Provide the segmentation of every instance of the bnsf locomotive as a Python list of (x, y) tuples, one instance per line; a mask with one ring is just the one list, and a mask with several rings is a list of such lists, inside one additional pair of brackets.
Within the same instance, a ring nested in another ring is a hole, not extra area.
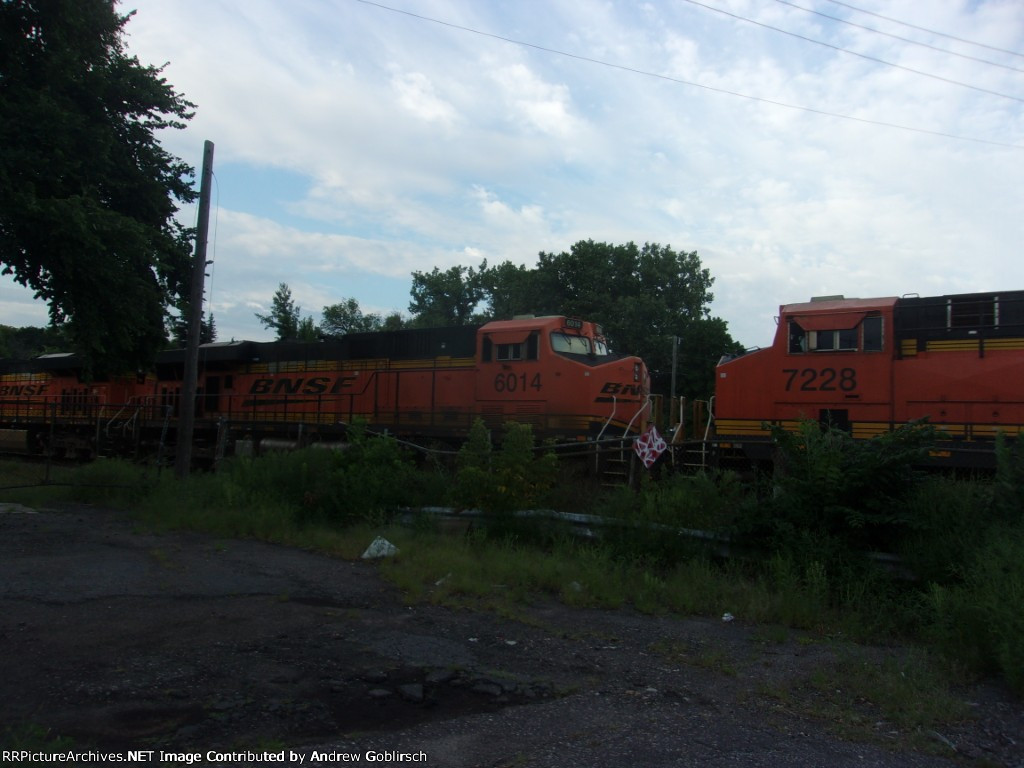
[[(203, 345), (200, 350), (194, 454), (199, 457), (259, 450), (264, 447), (343, 441), (347, 427), (359, 419), (372, 430), (409, 438), (458, 442), (465, 437), (477, 417), (496, 430), (509, 421), (531, 424), (536, 437), (570, 443), (639, 435), (649, 420), (650, 379), (642, 359), (612, 354), (598, 325), (577, 319), (555, 316), (495, 321), (484, 325), (350, 334), (337, 340), (316, 342), (229, 342)], [(128, 378), (83, 382), (75, 355), (48, 355), (29, 362), (0, 361), (0, 449), (88, 456), (104, 446), (117, 445), (119, 453), (152, 454), (158, 445), (173, 444), (182, 389), (184, 350), (159, 353), (154, 371)]]
[(948, 436), (932, 455), (937, 462), (959, 466), (992, 466), (994, 439), (998, 431), (1015, 438), (1024, 426), (1024, 291), (927, 297), (856, 299), (829, 297), (781, 306), (773, 346), (722, 360), (717, 368), (712, 439), (721, 456), (740, 455), (752, 461), (769, 459), (770, 443), (766, 423), (794, 430), (802, 419), (827, 422), (860, 438), (870, 438), (913, 420), (926, 418)]

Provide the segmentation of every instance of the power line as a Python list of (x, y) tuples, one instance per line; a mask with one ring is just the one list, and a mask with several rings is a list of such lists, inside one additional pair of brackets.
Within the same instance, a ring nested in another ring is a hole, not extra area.
[(708, 5), (697, 0), (684, 0), (689, 3), (730, 17), (748, 23), (838, 51), (909, 72), (992, 95), (1001, 97), (1024, 103), (1024, 98), (998, 92), (972, 85), (883, 60), (785, 30)]
[(626, 66), (563, 51), (487, 32), (384, 5), (372, 0), (355, 0), (360, 3), (427, 22), (516, 45), (613, 69), (684, 85), (765, 104), (866, 124), (958, 140), (1013, 149), (1024, 149), (1024, 145), (1014, 144), (959, 135), (826, 111), (820, 109), (787, 103), (742, 93)]
[(961, 58), (1017, 72), (1024, 73), (1023, 69), (954, 51), (886, 32), (814, 10), (809, 8), (805, 8), (787, 0), (776, 0), (778, 3), (843, 24), (854, 27), (903, 42)]
[(1020, 57), (1024, 57), (1024, 53), (1014, 51), (1000, 48), (986, 44), (972, 41), (905, 22), (848, 4), (839, 0), (826, 0), (832, 3), (906, 27), (963, 43), (983, 48), (997, 52)]

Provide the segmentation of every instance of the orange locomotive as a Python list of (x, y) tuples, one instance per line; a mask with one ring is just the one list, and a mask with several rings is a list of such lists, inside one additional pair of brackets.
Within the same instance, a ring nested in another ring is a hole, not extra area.
[[(331, 342), (235, 342), (207, 344), (201, 347), (195, 427), (197, 457), (317, 442), (341, 441), (350, 423), (361, 419), (369, 429), (409, 438), (457, 442), (465, 438), (476, 417), (498, 431), (507, 420), (531, 424), (537, 438), (574, 443), (639, 435), (650, 418), (648, 370), (640, 358), (612, 354), (598, 325), (571, 317), (523, 317), (482, 325), (351, 334)], [(103, 383), (113, 400), (92, 403), (85, 423), (67, 423), (54, 415), (54, 384), (47, 379), (46, 390), (35, 390), (43, 382), (23, 378), (21, 389), (0, 397), (0, 434), (31, 451), (60, 443), (121, 441), (121, 452), (149, 453), (161, 442), (173, 443), (185, 357), (183, 349), (159, 353), (154, 374), (134, 379), (130, 391), (120, 391), (111, 383)]]
[(765, 422), (794, 430), (801, 419), (829, 422), (859, 438), (869, 438), (916, 419), (926, 418), (948, 436), (932, 455), (939, 463), (954, 466), (992, 466), (996, 432), (1017, 436), (1024, 425), (1024, 291), (927, 297), (860, 299), (829, 297), (781, 307), (773, 346), (722, 360), (717, 367), (713, 438), (722, 456), (738, 453), (755, 460), (769, 459), (770, 447)]
[(146, 377), (118, 377), (83, 380), (81, 362), (77, 355), (69, 353), (46, 354), (30, 361), (0, 360), (0, 451), (20, 453), (50, 453), (57, 456), (75, 458), (91, 458), (95, 456), (97, 444), (102, 440), (104, 427), (119, 420), (121, 415), (141, 401), (136, 390)]
[[(227, 427), (255, 447), (275, 441), (305, 442), (338, 440), (352, 421), (363, 420), (369, 429), (413, 439), (427, 438), (456, 442), (465, 438), (476, 417), (497, 430), (507, 421), (531, 424), (537, 439), (580, 441), (640, 434), (649, 419), (649, 373), (640, 358), (611, 354), (598, 325), (573, 318), (554, 316), (495, 321), (482, 325), (350, 334), (336, 341), (209, 344), (201, 347), (197, 408), (197, 436)], [(159, 407), (173, 406), (180, 391), (184, 351), (165, 352), (157, 360), (157, 380), (152, 402)]]

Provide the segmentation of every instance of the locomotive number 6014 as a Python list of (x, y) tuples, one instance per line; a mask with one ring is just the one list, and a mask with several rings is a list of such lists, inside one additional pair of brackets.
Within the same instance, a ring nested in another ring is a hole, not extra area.
[(495, 376), (494, 383), (494, 389), (498, 392), (508, 392), (525, 391), (529, 388), (539, 392), (542, 388), (540, 373), (535, 373), (531, 378), (527, 379), (527, 374), (523, 373), (518, 374), (512, 373), (500, 373)]

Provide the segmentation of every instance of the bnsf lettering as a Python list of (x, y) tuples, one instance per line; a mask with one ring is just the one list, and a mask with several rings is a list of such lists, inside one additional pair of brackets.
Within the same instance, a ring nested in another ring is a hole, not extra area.
[(330, 377), (292, 378), (283, 378), (279, 379), (265, 378), (255, 380), (248, 391), (250, 395), (274, 394), (297, 395), (337, 394), (342, 390), (350, 386), (355, 376), (342, 376), (333, 381)]
[(617, 382), (606, 382), (601, 391), (602, 394), (617, 395), (624, 395), (641, 396), (641, 389), (640, 385), (628, 385)]
[(35, 396), (45, 394), (48, 384), (30, 384), (28, 385), (0, 385), (0, 396)]

